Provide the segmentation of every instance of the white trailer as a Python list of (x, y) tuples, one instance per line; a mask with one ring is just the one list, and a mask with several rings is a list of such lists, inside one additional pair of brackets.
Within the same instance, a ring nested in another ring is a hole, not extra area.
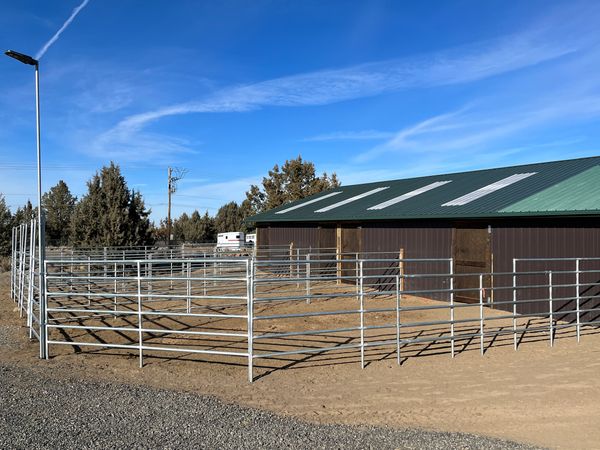
[(233, 231), (231, 232), (219, 233), (217, 236), (217, 242), (216, 251), (235, 251), (243, 249), (245, 246), (245, 233), (237, 231)]
[(245, 241), (247, 245), (252, 246), (256, 244), (256, 233), (248, 233), (250, 234), (246, 234), (246, 236)]

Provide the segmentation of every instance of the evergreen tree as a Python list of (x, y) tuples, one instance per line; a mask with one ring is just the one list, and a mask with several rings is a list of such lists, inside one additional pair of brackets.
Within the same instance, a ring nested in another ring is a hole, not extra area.
[(175, 220), (173, 224), (172, 231), (175, 240), (179, 242), (186, 242), (189, 226), (190, 219), (188, 215), (184, 212), (179, 218)]
[(61, 179), (57, 185), (51, 188), (49, 192), (45, 193), (42, 199), (42, 203), (45, 214), (46, 224), (46, 245), (67, 245), (69, 240), (72, 215), (75, 207), (76, 199), (71, 193), (66, 183)]
[(295, 159), (286, 161), (280, 169), (277, 164), (268, 173), (268, 177), (264, 177), (262, 183), (262, 191), (257, 185), (252, 185), (246, 193), (246, 199), (242, 206), (243, 212), (246, 216), (271, 209), (289, 202), (295, 201), (320, 192), (340, 186), (340, 182), (334, 172), (330, 177), (325, 172), (318, 178), (313, 162), (303, 161), (300, 155)]
[(215, 226), (217, 233), (233, 231), (242, 231), (243, 219), (241, 209), (236, 202), (232, 201), (224, 205), (219, 209), (215, 218)]
[(118, 166), (111, 162), (110, 166), (102, 168), (100, 172), (96, 173), (88, 183), (88, 192), (75, 207), (71, 223), (71, 240), (74, 246), (128, 246), (143, 245), (151, 243), (149, 213), (146, 209), (141, 194), (129, 190)]
[(100, 221), (104, 202), (100, 177), (98, 173), (92, 179), (87, 182), (88, 192), (80, 200), (77, 204), (72, 215), (70, 239), (73, 246), (103, 246), (102, 237), (103, 233)]
[(34, 208), (30, 200), (27, 200), (27, 203), (23, 207), (19, 207), (16, 212), (13, 218), (13, 226), (17, 226), (23, 224), (29, 225), (32, 219), (37, 218), (37, 208)]
[(208, 211), (205, 211), (205, 213), (202, 217), (200, 223), (200, 230), (201, 242), (216, 242), (216, 233), (217, 235), (215, 224), (215, 220), (209, 216)]
[(141, 193), (132, 191), (129, 206), (129, 217), (128, 224), (129, 228), (128, 239), (128, 245), (145, 245), (153, 243), (152, 231), (152, 227), (149, 219), (150, 211), (145, 209), (145, 205)]
[(6, 256), (10, 254), (11, 250), (12, 229), (13, 223), (13, 219), (10, 210), (6, 204), (4, 196), (0, 193), (0, 256)]

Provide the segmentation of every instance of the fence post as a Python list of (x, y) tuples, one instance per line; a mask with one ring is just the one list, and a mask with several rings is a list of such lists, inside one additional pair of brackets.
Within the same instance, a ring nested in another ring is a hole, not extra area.
[(515, 352), (518, 348), (517, 331), (517, 282), (516, 267), (517, 259), (513, 258), (512, 272), (513, 284), (512, 295), (513, 317), (513, 343)]
[(400, 276), (397, 275), (396, 278), (396, 336), (397, 358), (397, 363), (399, 366), (401, 362), (400, 347)]
[[(27, 325), (29, 329), (29, 338), (32, 339), (33, 337), (33, 312), (35, 300), (34, 301), (35, 281), (36, 260), (35, 249), (35, 237), (34, 239), (34, 243), (30, 253), (30, 260), (29, 285), (28, 306)], [(36, 226), (34, 223), (33, 227), (33, 231), (35, 234)]]
[(300, 262), (299, 264), (300, 258), (300, 250), (298, 247), (296, 250), (296, 277), (298, 281), (297, 282), (297, 289), (301, 288), (300, 287), (300, 281), (298, 280), (300, 277)]
[(306, 283), (305, 281), (306, 289), (306, 294), (307, 298), (306, 300), (306, 304), (310, 304), (311, 302), (310, 296), (311, 288), (310, 283), (311, 271), (310, 254), (307, 254), (306, 257), (305, 272), (306, 270)]
[(364, 360), (364, 279), (363, 264), (363, 260), (360, 260), (359, 265), (360, 287), (359, 293), (360, 307), (360, 346), (361, 368), (365, 368)]
[(48, 346), (48, 330), (47, 326), (48, 322), (47, 303), (47, 279), (45, 274), (47, 273), (47, 263), (44, 259), (43, 266), (43, 272), (40, 278), (39, 296), (40, 306), (40, 358), (48, 359), (49, 355)]
[(289, 245), (289, 259), (290, 263), (289, 270), (289, 278), (292, 278), (293, 264), (292, 265), (293, 256), (294, 244), (292, 241)]
[(11, 266), (10, 279), (10, 295), (11, 299), (14, 299), (14, 290), (13, 292), (14, 286), (14, 248), (15, 238), (14, 240), (15, 231), (14, 227), (12, 228), (11, 229), (11, 263), (10, 268)]
[(126, 282), (125, 280), (126, 268), (125, 259), (126, 261), (125, 250), (123, 250), (122, 253), (122, 278), (123, 276), (121, 285), (122, 291), (125, 291), (125, 286)]
[(202, 266), (203, 270), (203, 283), (202, 281), (203, 289), (203, 295), (206, 296), (207, 294), (207, 287), (206, 289), (207, 284), (207, 280), (206, 261), (206, 252), (203, 252), (203, 262)]
[(142, 320), (141, 287), (141, 269), (140, 262), (138, 259), (137, 264), (137, 291), (138, 313), (138, 335), (139, 357), (139, 367), (142, 368), (143, 366), (143, 345), (142, 326), (143, 328)]
[(91, 279), (90, 281), (91, 273), (91, 264), (90, 259), (91, 261), (91, 256), (87, 255), (87, 283), (88, 297), (87, 295), (88, 302), (88, 306), (92, 305), (91, 304), (91, 295), (90, 297), (91, 291)]
[(580, 343), (580, 260), (576, 258), (576, 328), (577, 342)]
[(400, 284), (401, 282), (400, 290), (404, 290), (404, 264), (405, 252), (404, 248), (400, 248), (399, 255), (399, 266)]
[(30, 339), (31, 337), (32, 310), (34, 290), (35, 274), (35, 251), (36, 229), (36, 224), (35, 220), (31, 220), (31, 227), (32, 229), (30, 245), (29, 268), (28, 291), (27, 305), (26, 309), (27, 321), (27, 325), (30, 329)]
[(146, 262), (148, 270), (147, 274), (149, 277), (148, 283), (148, 287), (149, 293), (152, 293), (153, 289), (153, 264), (154, 263), (150, 262), (154, 256), (155, 255), (151, 253), (149, 256), (151, 260)]
[(454, 358), (455, 356), (454, 327), (454, 276), (453, 257), (450, 260), (450, 324), (451, 346), (451, 357)]
[(188, 315), (191, 311), (191, 262), (187, 262), (187, 278), (186, 282), (187, 302), (187, 309), (186, 307)]
[(553, 324), (553, 294), (552, 275), (552, 271), (548, 271), (549, 291), (549, 317), (550, 345), (552, 348), (554, 339), (553, 332), (554, 325)]
[(480, 351), (482, 357), (484, 354), (484, 322), (483, 299), (483, 274), (479, 274), (479, 303), (480, 325)]
[[(105, 262), (107, 259), (107, 249), (105, 246), (103, 249), (103, 258)], [(107, 276), (107, 267), (106, 262), (103, 267), (104, 269), (104, 278), (108, 277)]]
[(170, 252), (170, 261), (171, 259), (170, 266), (170, 290), (174, 289), (173, 288), (173, 261), (172, 263), (173, 257), (173, 250), (171, 247)]
[(248, 357), (248, 379), (251, 384), (253, 381), (253, 306), (254, 274), (254, 259), (247, 259), (246, 262), (247, 290), (247, 328), (248, 334), (247, 339), (248, 347), (247, 351)]

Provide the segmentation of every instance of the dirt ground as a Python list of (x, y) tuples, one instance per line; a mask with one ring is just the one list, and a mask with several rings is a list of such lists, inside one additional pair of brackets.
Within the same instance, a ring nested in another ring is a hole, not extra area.
[[(450, 358), (448, 344), (410, 346), (402, 351), (402, 366), (396, 365), (396, 353), (389, 347), (367, 351), (368, 366), (361, 370), (359, 352), (354, 348), (316, 356), (300, 356), (255, 361), (257, 380), (252, 384), (247, 383), (246, 359), (206, 357), (196, 355), (159, 353), (144, 358), (145, 366), (139, 370), (137, 356), (120, 350), (102, 350), (82, 347), (79, 352), (68, 346), (52, 346), (50, 360), (39, 361), (37, 343), (31, 343), (8, 294), (8, 274), (1, 274), (0, 282), (0, 360), (13, 364), (32, 366), (58, 377), (69, 375), (83, 378), (125, 382), (216, 395), (224, 400), (269, 410), (321, 423), (371, 424), (465, 432), (493, 436), (556, 448), (598, 448), (600, 440), (600, 386), (595, 382), (600, 366), (600, 331), (595, 328), (586, 329), (578, 345), (572, 328), (559, 330), (553, 349), (549, 347), (547, 333), (531, 334), (515, 353), (512, 346), (512, 334), (486, 341), (486, 354), (480, 356), (478, 339), (457, 343), (457, 358)], [(281, 331), (272, 321), (263, 321), (258, 332)], [(336, 322), (335, 326), (356, 325), (355, 317), (348, 316)], [(261, 343), (263, 352), (282, 344), (272, 341)], [(393, 338), (394, 330), (385, 330), (385, 339)], [(385, 313), (370, 322), (386, 321)], [(343, 335), (333, 337), (337, 343), (346, 339)], [(382, 339), (373, 332), (368, 338)], [(501, 314), (495, 311), (486, 311), (486, 315)]]

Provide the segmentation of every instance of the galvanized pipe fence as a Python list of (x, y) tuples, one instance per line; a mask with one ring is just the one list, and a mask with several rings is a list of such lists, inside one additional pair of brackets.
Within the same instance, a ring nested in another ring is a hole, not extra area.
[[(182, 257), (116, 258), (79, 254), (48, 257), (45, 262), (45, 312), (41, 318), (36, 292), (35, 237), (31, 233), (35, 225), (13, 230), (11, 294), (30, 326), (31, 337), (49, 336), (39, 342), (45, 353), (66, 346), (137, 353), (141, 367), (145, 356), (174, 353), (227, 362), (241, 361), (247, 366), (249, 380), (254, 381), (257, 366), (266, 371), (285, 367), (355, 361), (363, 367), (378, 359), (395, 358), (398, 364), (411, 357), (440, 352), (453, 356), (476, 348), (481, 354), (495, 345), (512, 345), (516, 350), (521, 343), (543, 339), (552, 347), (557, 337), (571, 336), (579, 340), (584, 332), (594, 333), (600, 323), (600, 304), (596, 290), (600, 280), (600, 258), (572, 258), (573, 270), (546, 270), (559, 259), (532, 260), (514, 259), (512, 272), (455, 274), (453, 259), (400, 258), (393, 254), (342, 254), (330, 250), (308, 249), (269, 259), (267, 251), (258, 256), (215, 256), (211, 254)], [(522, 264), (536, 264), (543, 267), (517, 271)]]

